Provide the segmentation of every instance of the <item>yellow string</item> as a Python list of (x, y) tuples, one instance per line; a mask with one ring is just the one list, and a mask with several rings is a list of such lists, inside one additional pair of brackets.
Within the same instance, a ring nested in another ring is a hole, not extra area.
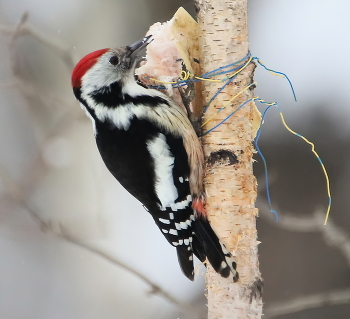
[(255, 100), (265, 104), (269, 106), (276, 105), (278, 104), (276, 102), (272, 102), (270, 103), (265, 101), (265, 100), (259, 98), (261, 97), (257, 96), (253, 98), (254, 102)]
[(283, 113), (276, 102), (269, 103), (264, 100), (260, 99), (258, 96), (253, 98), (253, 100), (255, 100), (270, 106), (275, 105), (276, 105), (279, 111), (281, 119), (283, 124), (289, 132), (301, 138), (312, 147), (312, 151), (317, 158), (323, 170), (326, 181), (328, 199), (329, 199), (326, 216), (325, 218), (324, 225), (328, 224), (327, 223), (330, 212), (331, 206), (331, 199), (330, 182), (328, 174), (326, 169), (321, 159), (315, 149), (315, 145), (306, 138), (298, 133), (294, 131), (286, 124)]
[[(323, 163), (318, 154), (315, 150), (315, 147), (313, 143), (308, 140), (308, 139), (292, 130), (286, 123), (283, 115), (281, 111), (279, 111), (280, 113), (281, 118), (282, 122), (288, 131), (289, 131), (293, 134), (301, 138), (307, 143), (310, 145), (311, 145), (312, 151), (318, 159), (320, 163), (324, 173), (326, 180), (327, 190), (328, 198), (331, 199), (330, 183), (327, 171)], [(325, 226), (327, 223), (331, 207), (330, 202), (329, 202), (325, 219), (324, 224)]]
[(204, 81), (215, 82), (221, 82), (224, 80), (219, 80), (218, 78), (218, 80), (206, 78), (202, 78), (197, 76), (195, 76), (196, 79)]
[(220, 112), (230, 104), (236, 98), (249, 88), (250, 86), (258, 84), (256, 83), (258, 82), (253, 82), (244, 88), (230, 99), (231, 100), (227, 101), (225, 105), (223, 106), (215, 113), (201, 125), (202, 127), (206, 125), (208, 123)]
[(248, 64), (252, 61), (252, 57), (250, 57), (246, 63), (244, 63), (246, 64), (241, 67), (243, 68), (241, 68), (237, 71), (228, 77), (231, 78), (238, 74), (239, 73), (248, 66)]
[(192, 75), (190, 71), (188, 71), (182, 70), (181, 73), (181, 80), (185, 80), (184, 81), (188, 80), (191, 76)]
[(154, 78), (148, 77), (146, 78), (149, 79), (159, 83), (166, 84), (175, 84), (178, 82), (165, 82)]
[[(180, 79), (185, 81), (189, 79), (191, 76), (192, 75), (190, 71), (188, 71), (182, 70), (181, 72)], [(155, 78), (147, 77), (147, 79), (149, 79), (159, 83), (166, 84), (176, 84), (179, 82), (167, 82), (156, 79)]]

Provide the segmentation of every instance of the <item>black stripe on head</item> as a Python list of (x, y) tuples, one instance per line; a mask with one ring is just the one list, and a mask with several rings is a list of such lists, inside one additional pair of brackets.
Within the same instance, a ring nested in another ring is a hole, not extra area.
[(169, 105), (168, 101), (161, 97), (157, 96), (145, 95), (131, 96), (127, 94), (125, 96), (126, 103), (132, 103), (136, 105), (139, 104), (148, 106), (153, 107), (155, 107), (161, 104), (164, 104)]
[(149, 107), (154, 107), (158, 105), (163, 104), (169, 105), (168, 101), (162, 97), (149, 95), (144, 95), (144, 94), (132, 96), (128, 94), (122, 94), (122, 84), (117, 81), (108, 86), (101, 88), (90, 93), (91, 98), (98, 104), (102, 104), (106, 106), (111, 108), (115, 108), (121, 105), (129, 104), (151, 106)]
[(89, 94), (91, 98), (95, 101), (96, 104), (100, 104), (104, 105), (108, 107), (115, 107), (119, 105), (124, 105), (125, 103), (124, 97), (122, 93), (122, 84), (118, 81), (113, 83), (109, 86), (105, 86), (97, 90), (96, 90)]

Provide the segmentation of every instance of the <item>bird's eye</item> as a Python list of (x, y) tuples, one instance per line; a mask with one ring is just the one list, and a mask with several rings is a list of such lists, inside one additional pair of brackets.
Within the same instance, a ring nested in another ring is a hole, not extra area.
[(109, 63), (111, 63), (113, 65), (117, 65), (119, 62), (119, 58), (117, 56), (113, 56), (109, 59)]

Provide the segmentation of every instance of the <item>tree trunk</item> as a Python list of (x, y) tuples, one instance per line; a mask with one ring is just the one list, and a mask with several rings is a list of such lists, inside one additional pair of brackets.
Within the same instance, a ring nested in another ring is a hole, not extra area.
[[(262, 312), (262, 281), (258, 263), (257, 244), (256, 218), (258, 211), (254, 205), (256, 197), (256, 180), (253, 174), (252, 165), (252, 157), (254, 150), (252, 143), (259, 125), (260, 115), (253, 102), (248, 103), (226, 122), (213, 131), (202, 138), (206, 159), (205, 185), (207, 196), (206, 208), (210, 222), (218, 235), (236, 258), (239, 275), (239, 281), (235, 283), (216, 274), (209, 265), (206, 277), (209, 319), (226, 318), (246, 319), (261, 318)], [(199, 28), (200, 65), (204, 73), (240, 60), (248, 54), (247, 0), (196, 0)], [(204, 116), (204, 122), (236, 94), (252, 82), (255, 65), (251, 63), (238, 76), (211, 104)], [(203, 128), (203, 132), (213, 127), (225, 118), (244, 102), (253, 97), (253, 89), (245, 91)], [(203, 99), (206, 105), (210, 99), (224, 83), (202, 81), (202, 88)]]

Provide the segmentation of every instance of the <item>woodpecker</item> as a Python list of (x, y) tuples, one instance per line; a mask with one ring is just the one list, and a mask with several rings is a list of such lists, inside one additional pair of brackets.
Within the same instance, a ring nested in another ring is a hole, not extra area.
[(126, 190), (136, 198), (152, 216), (156, 224), (170, 244), (176, 248), (179, 262), (182, 271), (190, 280), (194, 280), (193, 253), (202, 263), (207, 259), (216, 271), (225, 278), (232, 276), (234, 281), (239, 280), (235, 262), (230, 253), (219, 239), (211, 227), (206, 216), (204, 206), (203, 173), (204, 157), (200, 142), (185, 112), (168, 97), (159, 91), (139, 85), (135, 79), (135, 68), (140, 59), (140, 53), (152, 40), (150, 35), (129, 46), (110, 49), (102, 49), (91, 53), (82, 58), (75, 67), (72, 73), (72, 83), (74, 95), (92, 121), (97, 147), (107, 168)]

